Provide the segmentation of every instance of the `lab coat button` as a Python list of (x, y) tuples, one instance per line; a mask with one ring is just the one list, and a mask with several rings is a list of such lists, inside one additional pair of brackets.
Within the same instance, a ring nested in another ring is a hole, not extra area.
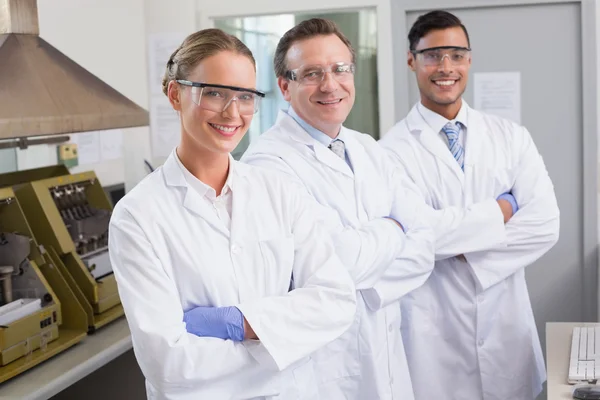
[(390, 378), (390, 384), (393, 385), (394, 383), (394, 379), (392, 375)]
[(483, 302), (484, 298), (484, 297), (485, 296), (482, 295), (478, 296), (478, 302), (481, 303)]
[(389, 329), (388, 327), (389, 332), (392, 332), (393, 330), (393, 325), (389, 325)]
[(478, 344), (480, 347), (484, 345), (484, 340), (480, 340), (479, 339)]
[(240, 249), (240, 247), (234, 244), (233, 246), (232, 244), (231, 250), (233, 254), (235, 254), (239, 253)]

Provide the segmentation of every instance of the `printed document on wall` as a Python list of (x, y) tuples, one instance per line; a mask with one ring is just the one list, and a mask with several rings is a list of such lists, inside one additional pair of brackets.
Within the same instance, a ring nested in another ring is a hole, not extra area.
[(150, 125), (152, 149), (152, 156), (160, 158), (168, 156), (179, 141), (180, 131), (180, 126), (178, 116), (171, 106), (167, 98), (162, 91), (162, 80), (166, 69), (166, 65), (174, 51), (179, 47), (187, 35), (181, 32), (168, 32), (166, 33), (156, 33), (148, 35), (148, 51), (149, 73), (150, 96), (149, 100), (150, 106)]
[(120, 159), (123, 157), (123, 140), (122, 136), (123, 134), (122, 130), (118, 129), (111, 130), (107, 130), (99, 133), (100, 141), (100, 152), (101, 160), (106, 161)]
[(171, 55), (181, 44), (187, 35), (183, 33), (173, 32), (169, 33), (160, 33), (150, 34), (148, 38), (148, 53), (150, 94), (162, 94), (162, 80), (166, 69), (166, 65)]
[(101, 159), (100, 147), (99, 132), (97, 131), (89, 131), (87, 132), (83, 132), (70, 135), (70, 142), (77, 145), (78, 165), (97, 164)]
[(152, 157), (168, 157), (172, 151), (177, 145), (180, 139), (180, 125), (178, 113), (172, 107), (166, 96), (156, 95), (151, 97), (150, 102), (150, 123), (152, 150)]
[(520, 72), (488, 72), (484, 73), (474, 73), (474, 108), (480, 111), (499, 116), (513, 121), (519, 124), (521, 123), (521, 97)]

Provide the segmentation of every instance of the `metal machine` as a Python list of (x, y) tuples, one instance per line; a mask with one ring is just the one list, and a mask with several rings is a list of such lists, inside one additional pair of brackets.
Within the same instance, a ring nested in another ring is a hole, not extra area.
[(62, 176), (70, 174), (69, 169), (63, 165), (59, 164), (50, 166), (4, 173), (0, 175), (0, 188), (5, 187), (11, 187), (33, 181), (45, 179), (53, 177)]
[(86, 336), (87, 326), (86, 314), (60, 272), (42, 246), (38, 246), (12, 188), (0, 189), (0, 383), (32, 367), (75, 344)]
[(116, 280), (113, 274), (108, 253), (108, 224), (113, 207), (93, 171), (32, 181), (15, 185), (15, 191), (35, 236), (53, 258), (64, 276), (87, 313), (89, 331), (93, 331), (125, 314), (118, 295)]

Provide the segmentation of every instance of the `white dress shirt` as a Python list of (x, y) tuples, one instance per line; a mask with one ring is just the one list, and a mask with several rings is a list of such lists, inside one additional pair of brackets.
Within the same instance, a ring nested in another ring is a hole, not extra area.
[(175, 159), (184, 176), (187, 183), (191, 187), (200, 195), (200, 197), (211, 205), (219, 219), (222, 221), (228, 231), (231, 229), (232, 197), (232, 171), (234, 167), (234, 163), (231, 162), (231, 157), (230, 155), (229, 171), (225, 184), (219, 196), (216, 195), (216, 191), (210, 186), (206, 184), (197, 178), (183, 165), (176, 151), (175, 154)]
[(449, 122), (457, 123), (458, 122), (462, 125), (460, 130), (459, 139), (458, 139), (461, 146), (465, 149), (468, 115), (468, 108), (463, 101), (460, 109), (455, 119), (449, 120), (437, 113), (427, 108), (420, 101), (417, 105), (417, 109), (427, 124), (434, 132), (438, 132), (438, 135), (447, 147), (449, 144), (446, 134), (441, 129)]

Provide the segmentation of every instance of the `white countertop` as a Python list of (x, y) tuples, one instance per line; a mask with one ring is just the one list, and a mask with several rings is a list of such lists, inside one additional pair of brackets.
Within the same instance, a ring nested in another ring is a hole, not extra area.
[[(0, 385), (0, 399), (44, 400), (53, 396), (121, 355), (132, 348), (130, 332), (126, 321), (123, 317), (87, 336), (84, 340), (71, 348), (24, 373)], [(576, 326), (593, 326), (599, 324), (587, 323), (546, 323), (546, 343), (548, 386), (548, 400), (572, 400), (573, 385), (567, 384), (567, 377), (572, 329)]]
[(90, 335), (74, 346), (10, 380), (0, 384), (0, 399), (39, 400), (48, 399), (121, 355), (132, 348), (130, 332), (125, 318), (121, 317)]
[(600, 325), (596, 323), (546, 323), (546, 347), (547, 369), (548, 381), (547, 385), (548, 389), (548, 400), (572, 400), (572, 392), (575, 385), (567, 384), (567, 378), (569, 365), (572, 331), (574, 327), (581, 326), (596, 326)]

